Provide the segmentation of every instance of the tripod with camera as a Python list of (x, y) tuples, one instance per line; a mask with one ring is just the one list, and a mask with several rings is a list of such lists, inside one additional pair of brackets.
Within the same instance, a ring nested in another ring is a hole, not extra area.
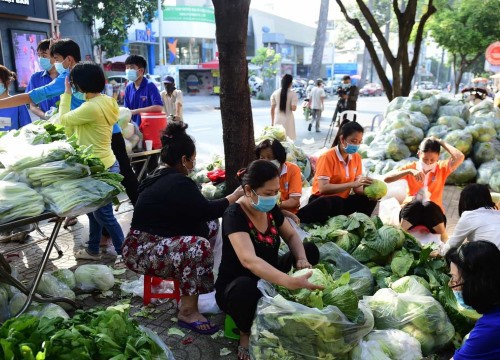
[(333, 129), (335, 121), (337, 121), (336, 127), (340, 127), (340, 116), (342, 112), (346, 109), (346, 101), (340, 96), (337, 103), (327, 134), (325, 139), (324, 146), (326, 146), (326, 143), (330, 141), (333, 134)]

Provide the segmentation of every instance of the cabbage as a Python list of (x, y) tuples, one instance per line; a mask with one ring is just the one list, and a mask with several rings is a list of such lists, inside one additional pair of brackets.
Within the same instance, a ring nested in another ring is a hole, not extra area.
[(75, 274), (76, 287), (85, 291), (94, 290), (106, 291), (110, 289), (114, 286), (115, 282), (114, 276), (111, 269), (105, 265), (95, 264), (86, 264), (78, 267), (75, 271), (74, 276)]
[(425, 131), (429, 128), (430, 123), (427, 117), (423, 114), (419, 112), (411, 112), (410, 115), (410, 123), (411, 125), (419, 128)]
[(351, 321), (355, 321), (359, 314), (358, 305), (358, 298), (356, 294), (352, 288), (348, 285), (344, 285), (334, 289), (333, 291), (327, 291), (327, 289), (324, 290), (322, 299), (324, 306), (331, 305), (335, 306)]
[[(311, 307), (323, 308), (322, 299), (321, 301), (322, 294), (322, 290), (316, 290), (312, 291), (308, 289), (299, 289), (292, 292), (296, 301), (304, 305)], [(329, 275), (325, 275), (322, 271), (316, 268), (312, 269), (302, 269), (297, 271), (292, 274), (293, 277), (299, 277), (312, 272), (312, 275), (307, 279), (310, 283), (324, 287), (334, 280)]]
[(407, 98), (405, 97), (401, 97), (401, 96), (393, 99), (388, 105), (386, 111), (384, 115), (384, 118), (387, 118), (388, 114), (394, 111), (401, 109), (403, 105), (406, 102)]
[(9, 306), (10, 316), (16, 316), (23, 307), (25, 304), (27, 300), (27, 296), (23, 293), (17, 293), (10, 299)]
[(414, 337), (400, 330), (391, 329), (387, 330), (374, 330), (367, 335), (360, 341), (359, 345), (352, 350), (350, 354), (350, 360), (357, 360), (418, 360), (422, 359), (421, 345)]
[(489, 185), (492, 190), (496, 192), (500, 192), (500, 171), (499, 171), (495, 173), (494, 173), (491, 178), (489, 182)]
[(474, 124), (476, 125), (468, 126), (466, 129), (472, 134), (473, 138), (474, 141), (487, 142), (489, 142), (493, 140), (497, 135), (496, 129), (492, 127), (484, 124)]
[(53, 276), (61, 282), (67, 285), (70, 289), (74, 289), (76, 285), (75, 281), (75, 277), (72, 271), (68, 269), (59, 269), (52, 272), (51, 273), (52, 277)]
[(273, 126), (265, 126), (261, 134), (257, 139), (256, 137), (256, 144), (257, 144), (263, 141), (263, 140), (271, 138), (272, 139), (276, 139), (281, 142), (287, 141), (287, 138), (285, 128), (280, 124)]
[(468, 183), (473, 182), (477, 174), (477, 171), (471, 159), (466, 159), (454, 172), (449, 175), (446, 181), (446, 184), (463, 185)]
[(394, 274), (402, 277), (406, 275), (410, 269), (413, 263), (414, 259), (413, 255), (407, 250), (403, 248), (403, 249), (396, 251), (393, 256), (391, 263), (391, 269)]
[[(412, 295), (433, 296), (429, 290), (427, 286), (427, 288), (423, 285), (417, 280), (417, 276), (404, 276), (390, 285), (391, 289), (398, 293), (408, 293)], [(426, 279), (419, 278), (424, 281)]]
[(474, 144), (473, 151), (473, 160), (476, 165), (479, 165), (490, 161), (495, 159), (495, 149), (493, 144), (489, 142), (478, 142)]
[(438, 98), (435, 96), (431, 96), (422, 101), (420, 108), (420, 111), (425, 115), (428, 117), (431, 117), (437, 112), (438, 108)]
[[(74, 301), (76, 297), (74, 292), (64, 283), (60, 281), (52, 275), (48, 273), (44, 273), (40, 281), (37, 291), (44, 294), (55, 297), (63, 297), (67, 298)], [(72, 309), (71, 305), (64, 303), (60, 305), (66, 309)]]
[(459, 150), (465, 155), (469, 154), (472, 148), (473, 137), (472, 137), (471, 133), (466, 130), (453, 130), (445, 136), (444, 140)]
[(125, 139), (128, 139), (132, 137), (133, 134), (134, 136), (135, 130), (134, 126), (132, 123), (128, 123), (127, 125), (122, 128), (122, 134)]
[(69, 316), (64, 309), (60, 306), (56, 304), (53, 304), (49, 303), (45, 305), (44, 305), (38, 314), (39, 318), (46, 317), (50, 319), (58, 317), (64, 318), (65, 319), (69, 319)]
[(118, 124), (122, 130), (130, 122), (132, 115), (131, 110), (125, 107), (119, 107)]
[(465, 120), (467, 120), (469, 116), (468, 106), (464, 104), (458, 104), (450, 101), (449, 103), (443, 106), (439, 107), (437, 114), (438, 118), (442, 116), (453, 116), (461, 118)]
[(368, 157), (368, 152), (369, 146), (365, 144), (361, 144), (359, 147), (358, 152), (362, 159), (364, 159)]
[(0, 323), (5, 321), (10, 318), (9, 303), (8, 291), (4, 286), (0, 287)]
[(397, 161), (410, 157), (411, 153), (407, 146), (403, 143), (403, 141), (396, 137), (394, 137), (388, 141), (386, 145), (386, 155), (390, 158), (396, 161)]
[(385, 241), (390, 241), (395, 244), (393, 250), (402, 248), (403, 245), (405, 240), (405, 235), (404, 231), (397, 227), (390, 225), (383, 225), (382, 227), (378, 229), (378, 234), (381, 239)]
[(467, 123), (461, 118), (457, 116), (440, 116), (437, 121), (437, 125), (443, 125), (448, 127), (449, 129), (454, 130), (459, 130), (464, 129), (467, 125)]
[(435, 343), (433, 335), (422, 331), (416, 327), (410, 324), (406, 324), (401, 330), (405, 332), (413, 337), (420, 343), (422, 352), (425, 356), (431, 353), (435, 345)]
[(407, 146), (418, 146), (424, 137), (424, 131), (418, 127), (414, 126), (410, 124), (406, 124), (404, 127), (391, 131), (391, 135), (392, 134), (404, 141)]
[(371, 143), (374, 139), (376, 135), (374, 133), (370, 133), (372, 134), (369, 134), (363, 137), (363, 144), (370, 145)]
[(385, 182), (380, 180), (374, 179), (373, 178), (373, 182), (369, 186), (365, 186), (364, 189), (364, 193), (369, 199), (374, 200), (378, 200), (385, 196), (387, 193), (387, 186)]
[(428, 131), (426, 135), (428, 137), (434, 136), (439, 139), (444, 138), (449, 131), (449, 128), (445, 125), (434, 125), (436, 126), (432, 126)]

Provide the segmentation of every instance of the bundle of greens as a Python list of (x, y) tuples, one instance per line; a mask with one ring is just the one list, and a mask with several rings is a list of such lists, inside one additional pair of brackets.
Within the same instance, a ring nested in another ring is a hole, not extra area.
[(110, 173), (106, 172), (96, 175), (99, 178), (89, 177), (59, 181), (54, 183), (40, 190), (48, 209), (60, 216), (76, 216), (93, 211), (111, 202), (123, 189), (120, 183), (122, 176), (118, 174)]
[[(373, 317), (367, 307), (358, 302), (357, 296), (349, 286), (349, 277), (347, 273), (335, 281), (321, 266), (314, 269), (309, 281), (326, 286), (323, 291), (310, 291), (306, 289), (291, 291), (279, 287), (279, 293), (271, 284), (261, 280), (258, 285), (263, 295), (258, 304), (256, 318), (252, 327), (251, 342), (250, 346), (253, 357), (258, 359), (333, 359), (346, 355), (357, 343), (363, 336), (370, 332), (373, 327)], [(293, 275), (298, 276), (310, 270), (300, 270)], [(313, 306), (304, 305), (294, 301), (299, 301)]]
[(0, 181), (0, 224), (8, 222), (20, 218), (40, 215), (43, 211), (45, 207), (42, 196), (25, 184), (6, 181)]
[(65, 141), (57, 141), (46, 144), (33, 145), (25, 144), (13, 144), (7, 150), (3, 151), (0, 148), (0, 162), (8, 169), (15, 171), (20, 171), (32, 167), (38, 166), (42, 164), (54, 161), (62, 160), (75, 153), (73, 146), (69, 143)]
[(70, 359), (74, 360), (107, 359), (143, 359), (152, 360), (173, 359), (173, 356), (164, 343), (159, 343), (139, 327), (129, 316), (129, 306), (121, 305), (104, 309), (92, 309), (84, 311), (77, 311), (73, 318), (65, 319), (61, 317), (51, 318), (44, 317), (40, 319), (34, 316), (25, 314), (19, 317), (6, 321), (0, 329), (0, 358), (14, 360), (18, 359), (57, 360)]
[(43, 187), (48, 186), (58, 181), (69, 179), (75, 179), (85, 177), (90, 175), (90, 171), (89, 167), (81, 164), (68, 164), (65, 160), (60, 160), (25, 169), (21, 175), (21, 180), (27, 183), (33, 187)]

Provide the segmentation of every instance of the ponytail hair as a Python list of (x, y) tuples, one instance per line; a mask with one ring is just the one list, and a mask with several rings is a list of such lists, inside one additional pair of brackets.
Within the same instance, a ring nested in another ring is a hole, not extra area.
[(286, 112), (287, 94), (289, 88), (292, 83), (293, 79), (292, 75), (288, 74), (286, 74), (282, 77), (281, 84), (281, 88), (280, 99), (279, 108), (281, 112)]
[(341, 135), (344, 139), (354, 133), (359, 132), (364, 133), (364, 128), (358, 123), (354, 121), (351, 121), (347, 119), (344, 119), (340, 125), (339, 129), (334, 140), (332, 144), (332, 148), (338, 145), (340, 141), (340, 137)]
[(162, 147), (160, 155), (162, 162), (172, 167), (182, 162), (182, 156), (185, 156), (190, 159), (194, 154), (196, 150), (193, 138), (186, 133), (188, 126), (186, 123), (177, 121), (169, 121), (165, 129), (161, 135), (161, 139)]
[(249, 185), (253, 189), (257, 189), (263, 186), (266, 182), (280, 176), (277, 167), (269, 161), (265, 160), (255, 160), (246, 168), (242, 169), (237, 172), (237, 177), (239, 181), (242, 186)]

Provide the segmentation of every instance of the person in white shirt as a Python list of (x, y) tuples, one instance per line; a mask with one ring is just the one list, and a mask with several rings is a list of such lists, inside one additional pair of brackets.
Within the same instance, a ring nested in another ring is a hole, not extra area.
[(324, 99), (326, 98), (326, 94), (322, 86), (323, 80), (318, 78), (316, 82), (316, 86), (311, 90), (310, 97), (310, 105), (312, 113), (312, 118), (311, 122), (308, 127), (308, 131), (311, 131), (313, 123), (315, 123), (316, 132), (320, 132), (320, 122), (322, 110), (324, 109)]
[(500, 213), (492, 199), (487, 186), (478, 184), (469, 184), (461, 192), (459, 203), (459, 212), (460, 218), (454, 230), (453, 234), (447, 242), (442, 245), (440, 253), (443, 255), (451, 248), (457, 248), (467, 239), (468, 242), (483, 240), (491, 242), (500, 248)]
[(163, 109), (167, 116), (173, 116), (173, 121), (183, 121), (182, 111), (183, 105), (183, 95), (181, 90), (175, 88), (175, 79), (171, 76), (166, 76), (164, 79), (164, 83), (165, 89), (160, 93), (163, 103)]

